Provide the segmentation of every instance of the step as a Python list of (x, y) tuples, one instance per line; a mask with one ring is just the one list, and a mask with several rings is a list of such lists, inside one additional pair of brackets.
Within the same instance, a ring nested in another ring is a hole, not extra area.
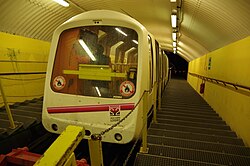
[(202, 110), (203, 109), (195, 110), (186, 108), (182, 108), (166, 107), (162, 107), (159, 109), (158, 110), (168, 111), (181, 112), (186, 113), (197, 114), (201, 114), (215, 116), (219, 116), (215, 111), (209, 110), (210, 111)]
[(43, 106), (43, 103), (29, 103), (28, 105), (32, 107), (40, 108), (40, 110)]
[(138, 153), (135, 161), (134, 166), (223, 166), (223, 165), (208, 163), (196, 161), (181, 159), (174, 158), (162, 156), (160, 156), (149, 154)]
[[(197, 100), (193, 100), (194, 102), (199, 101), (205, 101), (201, 96), (196, 93), (197, 92), (193, 90), (189, 91), (179, 92), (177, 93), (173, 91), (171, 93), (168, 89), (164, 92), (163, 96), (165, 99), (172, 100), (189, 100), (190, 98), (194, 99), (198, 99)], [(191, 97), (189, 98), (186, 97)]]
[(193, 127), (209, 128), (212, 129), (227, 130), (231, 130), (229, 126), (225, 125), (219, 125), (206, 123), (200, 122), (185, 121), (183, 120), (167, 119), (157, 118), (157, 123), (166, 124), (181, 125)]
[(200, 150), (206, 151), (223, 153), (236, 155), (245, 156), (249, 156), (250, 158), (250, 148), (248, 148), (244, 146), (228, 145), (229, 144), (213, 143), (209, 142), (199, 141), (184, 139), (177, 138), (165, 137), (156, 136), (148, 135), (148, 143), (161, 145), (170, 146), (176, 147), (189, 149)]
[(30, 111), (23, 110), (16, 108), (18, 109), (10, 109), (12, 110), (12, 114), (26, 116), (33, 117), (37, 119), (39, 121), (41, 121), (42, 117), (42, 112)]
[(174, 104), (167, 102), (164, 103), (163, 104), (162, 102), (161, 107), (166, 108), (170, 107), (175, 108), (182, 108), (180, 109), (184, 108), (198, 110), (211, 111), (215, 112), (214, 111), (210, 106), (207, 106), (203, 104), (199, 104), (193, 105), (189, 103), (184, 103), (186, 104), (182, 103), (177, 104), (179, 103)]
[(10, 135), (14, 133), (15, 132), (16, 132), (22, 128), (23, 128), (23, 123), (22, 122), (14, 121), (14, 123), (16, 127), (15, 129), (10, 129), (10, 124), (9, 120), (0, 119), (0, 125), (2, 129), (6, 129), (7, 136), (8, 135)]
[(180, 110), (184, 110), (188, 112), (190, 111), (193, 112), (201, 112), (213, 114), (218, 114), (213, 110), (211, 109), (213, 108), (198, 107), (191, 107), (187, 105), (187, 106), (170, 105), (161, 105), (161, 108), (164, 109), (169, 109)]
[(213, 135), (225, 136), (232, 137), (237, 137), (237, 136), (234, 132), (225, 130), (219, 130), (196, 127), (189, 127), (181, 125), (162, 124), (156, 123), (154, 125), (154, 123), (150, 125), (150, 128), (153, 128), (166, 130), (181, 131), (193, 133), (197, 133)]
[(197, 94), (195, 90), (187, 86), (185, 88), (179, 89), (175, 88), (171, 88), (171, 86), (169, 86), (166, 90), (164, 94), (169, 94), (165, 96), (167, 97), (170, 96), (172, 97), (173, 96), (177, 98), (177, 97), (181, 98), (183, 96), (187, 96), (198, 97), (196, 98), (201, 99), (201, 97), (198, 93)]
[(20, 106), (16, 108), (20, 110), (31, 111), (38, 112), (42, 112), (42, 108), (41, 107), (37, 107), (29, 105), (25, 105), (27, 106)]
[(168, 102), (164, 102), (163, 104), (162, 102), (162, 107), (169, 107), (182, 108), (186, 108), (193, 109), (198, 110), (196, 109), (201, 109), (209, 111), (213, 111), (213, 110), (210, 106), (203, 104), (199, 104), (193, 105), (189, 103), (179, 103), (181, 102), (175, 103), (173, 104)]
[(173, 103), (173, 104), (175, 103), (176, 104), (180, 103), (181, 104), (191, 103), (191, 105), (200, 105), (209, 106), (209, 105), (203, 98), (197, 97), (193, 97), (193, 95), (187, 96), (181, 95), (183, 96), (177, 97), (168, 95), (168, 97), (162, 97), (163, 104), (164, 103), (169, 103), (169, 104)]
[(174, 158), (178, 158), (188, 160), (200, 161), (201, 162), (218, 164), (222, 165), (226, 165), (245, 166), (249, 166), (250, 164), (250, 157), (243, 156), (239, 156), (228, 154), (219, 153), (206, 151), (189, 149), (185, 148), (179, 148), (167, 146), (162, 145), (148, 144), (149, 152), (149, 154)]
[(41, 107), (43, 103), (44, 102), (40, 99), (35, 99), (31, 100), (27, 100), (23, 102), (17, 102), (12, 105), (10, 105), (10, 108), (16, 108), (22, 106), (26, 106), (36, 104), (38, 104), (40, 108), (41, 108)]
[(164, 106), (176, 106), (185, 107), (198, 108), (196, 107), (200, 108), (200, 107), (202, 108), (206, 108), (212, 110), (212, 108), (206, 103), (205, 102), (203, 103), (198, 102), (198, 103), (187, 102), (186, 104), (186, 102), (176, 101), (167, 101), (161, 104)]
[(43, 101), (43, 97), (39, 97), (41, 98), (35, 98), (31, 100), (30, 99), (30, 103), (42, 103)]
[(7, 137), (7, 129), (5, 128), (1, 128), (0, 126), (0, 140), (6, 137)]
[(184, 96), (184, 95), (178, 97), (169, 95), (170, 94), (165, 94), (168, 96), (166, 97), (163, 96), (162, 98), (162, 102), (165, 103), (169, 102), (170, 103), (187, 103), (202, 104), (208, 105), (208, 104), (204, 99), (199, 96), (195, 97), (193, 97), (193, 95), (188, 96)]
[(185, 121), (198, 122), (213, 124), (220, 125), (226, 125), (226, 123), (225, 122), (221, 120), (217, 120), (204, 118), (199, 118), (191, 117), (183, 116), (177, 115), (179, 116), (173, 115), (164, 114), (160, 114), (156, 116), (158, 117), (156, 118), (162, 119), (166, 119), (181, 120)]
[(216, 120), (223, 120), (218, 116), (209, 114), (205, 114), (203, 113), (199, 114), (191, 112), (188, 112), (188, 113), (184, 111), (168, 110), (160, 109), (162, 110), (158, 110), (157, 112), (157, 116), (166, 115), (181, 116), (195, 118), (202, 118)]
[(244, 144), (242, 140), (238, 138), (234, 137), (219, 136), (217, 135), (215, 136), (206, 134), (194, 133), (180, 131), (164, 130), (152, 128), (149, 128), (148, 131), (148, 135), (153, 135), (157, 136), (170, 137), (184, 139), (194, 140), (208, 142), (220, 143), (227, 144), (235, 145), (244, 146)]
[[(36, 118), (27, 116), (19, 115), (12, 114), (13, 120), (16, 121), (21, 122), (23, 123), (23, 127), (26, 128), (36, 123), (37, 119)], [(6, 112), (0, 112), (0, 119), (9, 120)]]

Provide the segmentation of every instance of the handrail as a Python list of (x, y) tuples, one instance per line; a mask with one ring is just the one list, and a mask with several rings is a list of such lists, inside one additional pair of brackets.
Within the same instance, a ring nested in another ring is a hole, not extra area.
[(46, 166), (44, 165), (57, 166), (74, 165), (76, 166), (76, 162), (75, 158), (74, 151), (79, 144), (83, 138), (85, 134), (85, 131), (84, 127), (69, 125), (53, 143), (46, 151), (41, 157), (34, 165), (35, 166)]
[(21, 72), (17, 73), (0, 73), (0, 77), (2, 75), (22, 75), (35, 74), (46, 74), (46, 72)]
[(49, 63), (46, 61), (36, 61), (32, 60), (34, 61), (30, 60), (0, 60), (0, 62), (9, 63), (9, 62), (22, 63)]
[[(5, 109), (6, 107), (6, 112), (8, 116), (10, 124), (10, 128), (15, 130), (16, 126), (14, 122), (12, 114), (8, 104), (7, 100), (6, 96), (7, 97), (4, 92), (3, 86), (1, 80), (4, 79), (10, 79), (5, 77), (0, 77), (0, 93), (2, 97), (3, 101), (3, 103), (0, 104), (3, 104), (4, 102)], [(38, 74), (46, 74), (46, 72), (20, 72), (18, 73), (0, 73), (0, 76), (4, 76), (19, 75), (23, 75)], [(17, 97), (24, 97), (24, 96), (14, 96)], [(14, 79), (17, 80), (18, 82), (18, 79)], [(26, 97), (28, 96), (25, 96), (25, 98)], [(9, 95), (8, 97), (10, 97)]]
[(230, 85), (232, 86), (237, 90), (239, 89), (237, 88), (247, 89), (245, 90), (250, 90), (250, 87), (238, 84), (225, 81), (209, 77), (204, 76), (197, 74), (189, 72), (190, 75), (195, 76), (199, 78), (203, 79), (207, 81), (211, 81), (209, 82), (220, 84), (220, 83), (224, 84), (224, 86)]

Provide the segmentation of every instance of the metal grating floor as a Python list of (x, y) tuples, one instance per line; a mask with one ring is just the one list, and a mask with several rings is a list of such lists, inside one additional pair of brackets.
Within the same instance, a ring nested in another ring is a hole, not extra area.
[(227, 144), (235, 145), (244, 146), (244, 144), (242, 140), (238, 138), (221, 136), (211, 135), (198, 133), (182, 132), (178, 131), (164, 130), (152, 128), (149, 128), (148, 133), (149, 136), (152, 135), (156, 136), (169, 137), (184, 139), (194, 140), (208, 142), (220, 143)]
[(164, 156), (174, 158), (178, 158), (187, 160), (191, 160), (204, 162), (211, 163), (226, 165), (243, 166), (249, 166), (250, 164), (250, 157), (240, 156), (236, 155), (232, 155), (220, 153), (197, 150), (182, 148), (171, 147), (167, 146), (159, 145), (154, 145), (150, 144), (148, 145), (149, 149), (149, 154), (157, 155), (160, 156)]
[(215, 143), (193, 140), (182, 139), (178, 138), (173, 138), (165, 137), (153, 136), (149, 135), (148, 138), (148, 143), (162, 145), (177, 147), (198, 150), (202, 150), (206, 151), (223, 153), (239, 155), (246, 156), (250, 156), (250, 149), (243, 146), (227, 145), (228, 144)]
[(156, 155), (144, 154), (138, 154), (137, 157), (137, 159), (134, 165), (147, 166), (224, 166), (222, 165), (221, 165), (210, 163), (201, 162), (188, 160), (179, 159), (175, 158), (165, 157), (161, 157)]
[(161, 114), (159, 118), (158, 116), (158, 119), (165, 119), (180, 120), (194, 122), (200, 122), (212, 124), (225, 125), (227, 124), (224, 121), (220, 120), (216, 120), (204, 118), (199, 118), (184, 116), (178, 116), (165, 114)]
[(178, 80), (172, 79), (165, 92), (163, 95), (161, 109), (158, 110), (157, 115), (157, 123), (151, 124), (148, 130), (148, 146), (149, 150), (148, 154), (137, 153), (134, 165), (139, 166), (155, 165), (160, 166), (188, 166), (231, 165), (250, 166), (250, 148), (244, 146), (244, 144), (223, 120), (219, 116), (203, 99), (199, 94), (195, 92), (189, 84), (184, 80)]

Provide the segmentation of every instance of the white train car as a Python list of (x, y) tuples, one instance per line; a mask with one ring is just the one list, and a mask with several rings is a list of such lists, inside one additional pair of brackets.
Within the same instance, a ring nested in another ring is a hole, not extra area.
[[(103, 131), (120, 120), (130, 112), (130, 110), (134, 109), (130, 116), (113, 129), (103, 135), (102, 141), (123, 144), (127, 143), (138, 137), (143, 125), (142, 120), (143, 111), (149, 112), (153, 104), (153, 98), (154, 84), (157, 80), (156, 76), (157, 70), (157, 55), (155, 39), (139, 22), (128, 16), (114, 11), (102, 10), (96, 10), (80, 14), (68, 20), (56, 29), (53, 36), (47, 70), (44, 97), (42, 120), (44, 126), (49, 132), (60, 133), (70, 124), (80, 126), (84, 126), (86, 133), (85, 138), (89, 138), (93, 134), (97, 134)], [(143, 100), (135, 107), (146, 89), (150, 92), (147, 100), (148, 110), (143, 110)]]

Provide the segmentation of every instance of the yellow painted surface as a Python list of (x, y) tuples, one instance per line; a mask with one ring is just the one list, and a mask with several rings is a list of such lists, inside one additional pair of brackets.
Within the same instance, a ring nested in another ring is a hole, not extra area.
[[(217, 79), (239, 84), (244, 85), (250, 87), (250, 37), (246, 38), (214, 51), (197, 59), (194, 60), (189, 63), (189, 72)], [(245, 95), (212, 83), (206, 82), (205, 89), (205, 93), (202, 95), (209, 104), (226, 122), (230, 126), (232, 130), (236, 132), (239, 137), (242, 138), (246, 145), (250, 147), (250, 95)], [(192, 87), (198, 91), (200, 86), (201, 80), (196, 77), (189, 75), (188, 77), (188, 81)], [(212, 69), (208, 70), (208, 62), (210, 56), (211, 58), (211, 68)]]
[[(32, 72), (44, 72), (46, 71), (48, 55), (49, 55), (50, 43), (48, 42), (38, 40), (10, 34), (0, 32), (0, 73), (9, 73)], [(31, 99), (43, 96), (44, 85), (45, 79), (45, 75), (44, 74), (40, 75), (22, 75), (4, 76), (0, 76), (2, 80), (3, 85), (6, 96), (9, 103), (20, 102)], [(3, 100), (0, 96), (0, 108), (3, 104)]]
[[(69, 125), (45, 152), (42, 156), (34, 165), (35, 166), (61, 166), (65, 164), (65, 162), (70, 162), (66, 160), (72, 157), (75, 159), (72, 155), (73, 154), (75, 149), (83, 138), (85, 133), (85, 129), (82, 127)], [(76, 161), (72, 160), (70, 164), (67, 165), (71, 165), (71, 164), (75, 165)]]
[(112, 72), (111, 68), (107, 65), (92, 65), (80, 64), (79, 66), (79, 70), (63, 70), (63, 74), (68, 74), (79, 75), (79, 79), (94, 80), (107, 81), (111, 81), (112, 77), (124, 77), (124, 79), (127, 75), (126, 73), (122, 73)]

